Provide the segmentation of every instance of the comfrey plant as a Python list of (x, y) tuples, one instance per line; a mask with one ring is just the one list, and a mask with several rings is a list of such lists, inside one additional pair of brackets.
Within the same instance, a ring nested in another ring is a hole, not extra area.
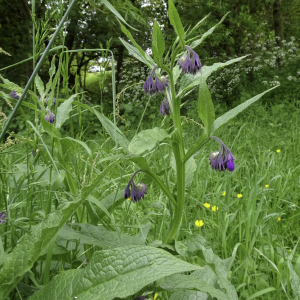
[[(146, 185), (142, 183), (135, 185), (133, 179), (137, 172), (144, 171), (156, 182), (173, 204), (175, 213), (172, 221), (172, 225), (163, 243), (172, 243), (180, 227), (184, 208), (186, 187), (185, 178), (185, 166), (209, 139), (213, 139), (219, 142), (220, 150), (212, 153), (209, 158), (209, 163), (214, 170), (231, 172), (235, 170), (235, 157), (230, 150), (218, 137), (212, 136), (224, 124), (266, 93), (267, 91), (252, 98), (216, 119), (212, 99), (206, 82), (208, 77), (216, 70), (243, 59), (244, 57), (234, 59), (224, 63), (215, 64), (211, 66), (202, 66), (200, 59), (195, 50), (213, 30), (206, 33), (199, 39), (191, 38), (191, 34), (197, 29), (201, 21), (190, 31), (185, 32), (172, 1), (169, 1), (169, 15), (170, 21), (178, 37), (173, 45), (172, 50), (164, 58), (165, 45), (163, 35), (157, 22), (154, 22), (153, 32), (152, 51), (154, 60), (138, 46), (126, 28), (121, 25), (123, 31), (136, 47), (134, 47), (121, 39), (125, 47), (139, 60), (147, 65), (151, 71), (144, 84), (144, 92), (153, 96), (159, 93), (166, 94), (159, 109), (161, 115), (168, 116), (173, 120), (174, 128), (173, 132), (168, 132), (161, 128), (155, 128), (139, 132), (131, 141), (128, 148), (131, 153), (132, 160), (138, 164), (141, 169), (133, 174), (125, 190), (124, 197), (136, 202), (140, 201), (146, 193)], [(166, 186), (148, 167), (142, 158), (141, 154), (148, 150), (152, 150), (161, 141), (170, 145), (174, 154), (176, 165), (176, 198)], [(181, 99), (188, 95), (194, 88), (198, 88), (198, 114), (204, 125), (204, 132), (191, 148), (186, 151), (185, 143), (183, 138), (182, 117), (180, 112), (181, 106), (185, 104)], [(213, 28), (215, 29), (223, 20), (225, 16), (220, 23)], [(180, 83), (178, 89), (176, 83)]]

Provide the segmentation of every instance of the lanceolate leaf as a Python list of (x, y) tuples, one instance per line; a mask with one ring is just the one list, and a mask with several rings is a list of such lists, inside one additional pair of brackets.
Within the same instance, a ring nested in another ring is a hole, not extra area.
[(56, 235), (60, 229), (68, 220), (79, 206), (84, 202), (87, 197), (95, 188), (99, 186), (99, 182), (105, 177), (115, 162), (106, 167), (103, 172), (96, 176), (92, 183), (88, 186), (84, 187), (74, 201), (68, 203), (54, 212), (47, 215), (41, 223), (33, 227), (29, 233), (25, 235), (14, 249), (7, 260), (4, 262), (0, 272), (0, 299), (4, 299), (18, 282), (21, 280), (25, 273), (31, 269), (34, 263)]
[(180, 18), (178, 13), (174, 5), (172, 0), (169, 0), (168, 3), (168, 12), (171, 25), (173, 26), (175, 31), (179, 37), (181, 42), (183, 48), (185, 45), (185, 43), (184, 38), (185, 34)]
[(159, 26), (156, 20), (155, 19), (153, 30), (152, 49), (153, 55), (156, 62), (157, 62), (158, 66), (161, 66), (163, 61), (162, 60), (163, 55), (165, 48), (164, 40)]
[(198, 111), (198, 115), (204, 124), (205, 128), (205, 131), (209, 137), (211, 131), (212, 125), (215, 120), (215, 114), (214, 107), (209, 90), (206, 83), (205, 79), (200, 79), (199, 92)]
[(276, 87), (274, 87), (248, 100), (234, 108), (224, 114), (220, 117), (215, 120), (212, 126), (212, 130), (211, 134), (212, 134), (231, 119), (241, 112), (256, 101), (260, 99), (263, 95), (272, 90), (278, 87), (277, 85)]
[(126, 47), (126, 44), (127, 44), (132, 47), (134, 48), (135, 47), (144, 59), (152, 66), (151, 69), (155, 66), (155, 63), (151, 57), (146, 53), (143, 50), (136, 42), (132, 35), (126, 28), (126, 27), (121, 24), (121, 29), (123, 33), (127, 35), (127, 36), (130, 40), (134, 46), (134, 47), (121, 39), (122, 42), (127, 49), (128, 51), (130, 50)]
[(130, 54), (131, 54), (137, 59), (148, 66), (151, 69), (153, 69), (155, 65), (155, 63), (150, 61), (145, 58), (145, 55), (142, 54), (141, 51), (132, 45), (128, 43), (121, 38), (119, 38), (120, 40), (127, 49)]
[(214, 26), (211, 28), (201, 36), (201, 38), (193, 42), (192, 43), (190, 46), (193, 50), (195, 48), (203, 42), (205, 38), (206, 39), (210, 34), (212, 34), (215, 29), (221, 24), (229, 13), (228, 11), (222, 18), (219, 23), (218, 23)]
[(244, 56), (234, 59), (230, 60), (224, 63), (216, 63), (211, 66), (204, 66), (201, 68), (201, 72), (198, 72), (195, 76), (191, 74), (185, 74), (182, 78), (180, 82), (180, 88), (178, 94), (178, 96), (180, 96), (192, 89), (194, 87), (198, 85), (199, 83), (200, 78), (202, 78), (205, 80), (214, 72), (229, 65), (240, 61), (246, 57), (248, 56)]
[(155, 147), (156, 143), (161, 141), (171, 136), (166, 132), (166, 130), (155, 127), (155, 128), (142, 131), (135, 136), (130, 143), (128, 147), (129, 151), (133, 153), (134, 154), (140, 154), (146, 151), (146, 150), (150, 151), (151, 150)]
[(90, 262), (86, 268), (82, 270), (78, 269), (64, 272), (60, 275), (53, 278), (51, 282), (33, 295), (29, 300), (68, 300), (77, 297), (78, 300), (111, 300), (117, 298), (125, 298), (138, 292), (145, 286), (150, 284), (159, 279), (180, 272), (186, 272), (201, 268), (199, 266), (193, 265), (180, 260), (162, 249), (144, 246), (128, 246), (110, 250), (106, 250), (95, 252)]
[(75, 94), (70, 97), (70, 98), (66, 100), (59, 106), (57, 110), (55, 127), (58, 128), (60, 128), (63, 124), (69, 117), (69, 114), (72, 109), (72, 103), (77, 95), (78, 94)]

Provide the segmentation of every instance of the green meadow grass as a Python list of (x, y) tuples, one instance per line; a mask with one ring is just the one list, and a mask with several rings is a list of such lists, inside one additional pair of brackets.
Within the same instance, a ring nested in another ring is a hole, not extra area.
[[(300, 276), (300, 258), (297, 246), (299, 235), (299, 196), (300, 192), (299, 179), (299, 103), (285, 103), (281, 111), (256, 104), (216, 133), (229, 148), (237, 159), (234, 172), (216, 172), (210, 167), (208, 158), (211, 152), (218, 150), (219, 144), (211, 140), (194, 156), (196, 172), (189, 182), (186, 189), (186, 202), (180, 231), (177, 238), (180, 240), (194, 232), (199, 233), (209, 241), (214, 252), (224, 260), (236, 253), (229, 279), (238, 291), (240, 299), (289, 299), (293, 299), (290, 274), (286, 257), (293, 255), (293, 266), (296, 273)], [(51, 204), (51, 211), (55, 210), (57, 205), (71, 200), (70, 192), (64, 182), (59, 182), (58, 174), (55, 170), (45, 166), (45, 162), (50, 162), (49, 157), (42, 143), (39, 143), (39, 163), (32, 168), (33, 159), (30, 145), (26, 140), (8, 148), (1, 155), (1, 194), (0, 207), (5, 207), (9, 213), (8, 223), (1, 227), (0, 262), (6, 259), (5, 254), (15, 247), (19, 239), (45, 216), (45, 211)], [(148, 227), (147, 244), (166, 238), (173, 212), (167, 199), (146, 175), (140, 175), (140, 181), (146, 183), (149, 188), (144, 200), (136, 204), (126, 200), (117, 201), (115, 210), (103, 211), (103, 207), (97, 205), (97, 200), (117, 194), (121, 198), (131, 174), (137, 169), (133, 163), (120, 161), (102, 181), (91, 199), (78, 210), (72, 218), (73, 222), (99, 224), (105, 228), (132, 235), (139, 234), (141, 228)], [(26, 299), (26, 289), (35, 289), (61, 270), (85, 265), (99, 247), (68, 241), (65, 247), (55, 247), (51, 261), (47, 263), (47, 256), (44, 252), (35, 264), (33, 269), (26, 274), (24, 279), (11, 294), (10, 299)], [(113, 150), (113, 143), (103, 129), (101, 137), (85, 141), (93, 155), (89, 157), (83, 147), (74, 143), (66, 153), (65, 169), (79, 185), (85, 185), (110, 163), (104, 159), (120, 150)], [(146, 158), (153, 171), (160, 172), (162, 180), (167, 180), (171, 190), (176, 194), (174, 187), (175, 179), (170, 147), (162, 144), (161, 151), (147, 153)], [(203, 131), (196, 123), (190, 122), (183, 127), (187, 146), (192, 143)], [(189, 257), (187, 261), (204, 265), (199, 256)], [(158, 299), (169, 299), (170, 293), (161, 291)], [(51, 150), (50, 140), (43, 135), (44, 144)], [(199, 227), (194, 224), (202, 220), (203, 226)], [(165, 167), (167, 177), (163, 176)]]

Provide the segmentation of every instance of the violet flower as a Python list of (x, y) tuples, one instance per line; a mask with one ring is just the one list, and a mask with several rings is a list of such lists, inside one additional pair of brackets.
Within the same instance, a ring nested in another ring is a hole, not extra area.
[[(164, 76), (163, 76), (160, 78), (158, 78), (155, 72), (155, 71), (157, 68), (157, 66), (155, 66), (151, 72), (149, 76), (146, 80), (144, 84), (144, 89), (145, 93), (149, 93), (151, 95), (156, 93), (160, 93), (164, 91), (168, 86), (169, 82), (167, 78)], [(155, 77), (155, 82), (153, 79), (153, 74)]]
[(131, 197), (131, 199), (133, 202), (137, 202), (141, 200), (142, 197), (144, 200), (144, 195), (147, 194), (147, 188), (146, 184), (141, 183), (135, 184), (133, 179), (136, 174), (142, 170), (139, 170), (135, 172), (130, 179), (127, 186), (126, 186), (124, 194), (124, 199), (127, 199)]
[(54, 124), (55, 117), (54, 113), (50, 113), (52, 112), (48, 109), (47, 110), (47, 114), (44, 119), (48, 122), (52, 124)]
[(170, 115), (170, 111), (171, 111), (169, 103), (167, 99), (168, 98), (164, 98), (160, 106), (160, 114), (163, 116), (168, 116)]
[(8, 216), (4, 214), (7, 212), (6, 211), (2, 211), (1, 213), (0, 211), (0, 224), (3, 223), (8, 222), (4, 219)]
[(9, 95), (13, 98), (17, 100), (21, 99), (20, 98), (20, 95), (15, 92), (17, 91), (12, 91)]
[[(187, 50), (187, 56), (186, 58), (184, 57), (183, 56), (178, 59), (178, 64), (183, 73), (190, 73), (194, 75), (199, 71), (201, 70), (201, 63), (199, 57), (196, 52), (192, 50), (189, 46), (185, 46)], [(191, 55), (192, 53), (192, 57), (190, 57)]]
[(234, 171), (235, 165), (233, 159), (236, 159), (232, 154), (228, 147), (219, 139), (216, 137), (212, 136), (210, 137), (216, 140), (220, 143), (220, 151), (212, 152), (209, 158), (210, 162), (211, 165), (214, 170), (224, 171), (227, 169), (230, 171)]
[(57, 100), (54, 96), (53, 98), (53, 106), (55, 106), (57, 101)]
[(32, 154), (34, 158), (38, 153), (38, 149), (35, 150), (37, 151), (32, 150)]

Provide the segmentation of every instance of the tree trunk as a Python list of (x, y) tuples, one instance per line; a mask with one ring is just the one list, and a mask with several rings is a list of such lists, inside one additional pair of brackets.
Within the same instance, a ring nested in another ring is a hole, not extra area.
[(274, 27), (275, 35), (277, 38), (277, 35), (281, 39), (276, 41), (278, 42), (276, 43), (281, 44), (281, 42), (284, 38), (283, 29), (283, 22), (282, 13), (281, 0), (275, 0), (273, 6), (273, 13)]

